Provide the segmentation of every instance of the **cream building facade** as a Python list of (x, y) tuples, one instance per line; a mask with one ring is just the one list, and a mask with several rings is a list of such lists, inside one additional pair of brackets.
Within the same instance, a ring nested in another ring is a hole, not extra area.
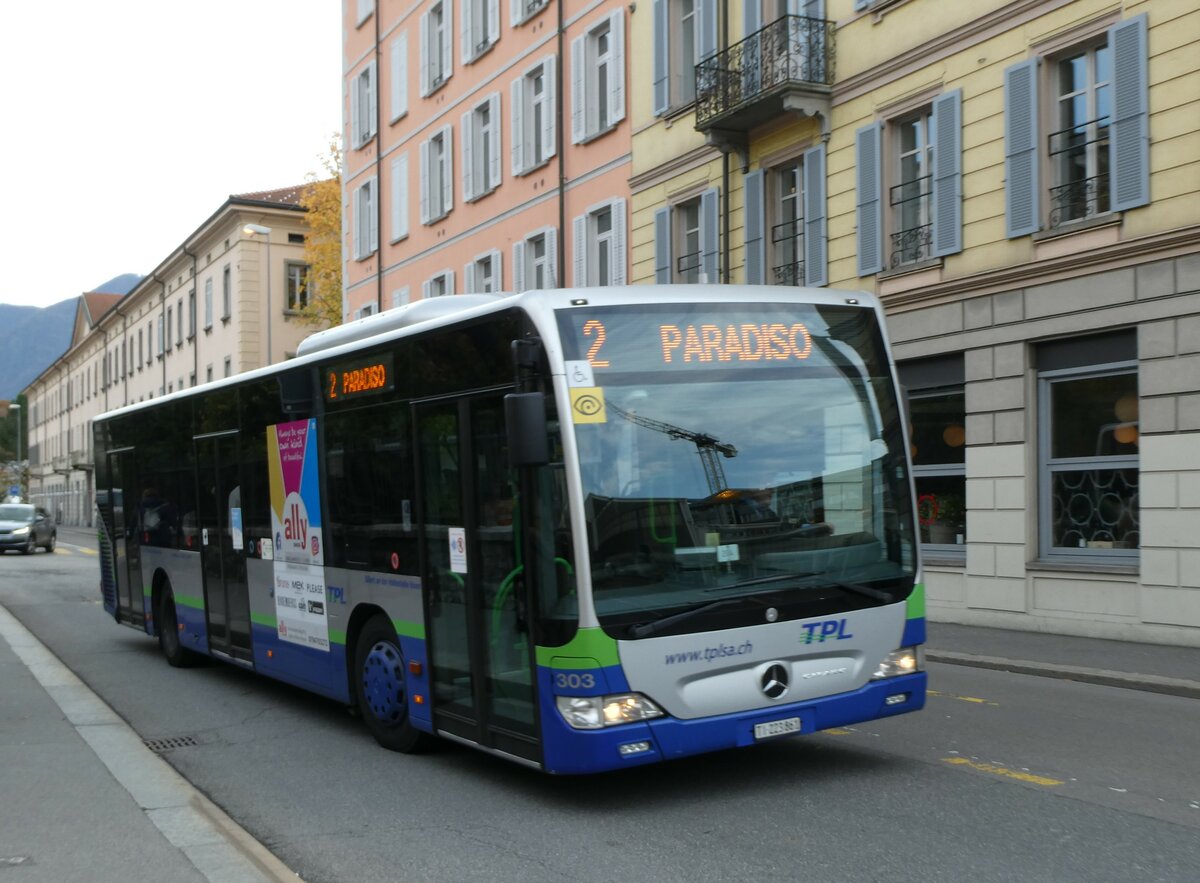
[(782, 3), (653, 0), (632, 17), (633, 95), (632, 279), (639, 282), (707, 280), (822, 285), (875, 292), (888, 308), (893, 350), (909, 393), (929, 615), (946, 621), (1200, 646), (1200, 9), (1190, 0), (989, 0), (956, 4), (927, 0), (834, 0)]
[(628, 238), (630, 157), (629, 8), (616, 0), (343, 0), (344, 63), (344, 152), (343, 199), (344, 319), (357, 318), (427, 297), (578, 285), (624, 284), (629, 278)]
[(304, 260), (305, 213), (299, 204), (300, 187), (232, 196), (125, 296), (90, 292), (80, 297), (69, 348), (23, 391), (29, 404), (27, 440), (30, 501), (47, 508), (64, 525), (92, 525), (94, 498), (91, 422), (100, 413), (290, 358), (303, 338), (314, 330), (298, 322), (297, 311), (306, 302), (307, 266)]

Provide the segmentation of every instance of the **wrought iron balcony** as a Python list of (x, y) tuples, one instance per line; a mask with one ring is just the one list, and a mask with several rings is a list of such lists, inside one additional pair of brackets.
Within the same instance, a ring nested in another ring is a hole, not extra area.
[(680, 256), (676, 260), (676, 282), (693, 283), (699, 282), (702, 263), (702, 253), (699, 251)]
[(772, 249), (774, 254), (772, 270), (775, 284), (789, 286), (803, 286), (805, 282), (804, 249), (804, 238), (801, 220), (792, 220), (772, 226)]
[(922, 262), (931, 258), (932, 238), (932, 223), (927, 221), (931, 216), (931, 176), (924, 176), (890, 187), (889, 200), (897, 226), (904, 228), (890, 234), (891, 250), (888, 268), (895, 269), (905, 265)]
[(835, 56), (835, 22), (793, 15), (785, 15), (738, 43), (696, 65), (696, 128), (701, 131), (727, 131), (745, 133), (787, 111), (828, 117)]
[(1109, 117), (1105, 116), (1069, 127), (1049, 135), (1049, 154), (1052, 166), (1061, 184), (1049, 189), (1051, 209), (1048, 226), (1052, 229), (1067, 223), (1088, 219), (1110, 211), (1108, 163), (1109, 139)]

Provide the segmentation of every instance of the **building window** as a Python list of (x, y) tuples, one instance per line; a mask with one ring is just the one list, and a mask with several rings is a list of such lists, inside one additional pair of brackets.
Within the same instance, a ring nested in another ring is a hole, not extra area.
[(1048, 150), (1051, 174), (1049, 227), (1053, 228), (1065, 223), (1109, 212), (1109, 135), (1111, 112), (1111, 51), (1106, 43), (1069, 54), (1052, 62), (1053, 97), (1053, 131), (1049, 134)]
[(139, 328), (138, 335), (138, 345), (137, 368), (139, 372), (143, 369), (144, 350), (143, 341), (143, 330)]
[(955, 355), (902, 363), (897, 366), (900, 381), (908, 393), (910, 442), (916, 491), (920, 542), (948, 552), (964, 552), (966, 542), (965, 407), (965, 375), (962, 355)]
[(557, 229), (550, 227), (545, 227), (513, 245), (513, 260), (514, 290), (519, 291), (553, 288), (557, 286)]
[(452, 0), (440, 0), (422, 15), (420, 31), (420, 92), (424, 98), (442, 86), (452, 73)]
[(512, 171), (514, 175), (526, 174), (546, 162), (555, 155), (555, 57), (548, 56), (529, 69), (512, 84)]
[(465, 286), (464, 293), (497, 293), (503, 288), (501, 251), (491, 250), (465, 265)]
[(205, 312), (204, 327), (205, 331), (210, 331), (213, 324), (213, 280), (210, 278), (205, 281), (204, 307)]
[(653, 102), (655, 115), (662, 115), (689, 105), (694, 101), (696, 92), (695, 65), (717, 51), (717, 0), (653, 0)]
[(432, 224), (447, 216), (453, 206), (453, 181), (452, 128), (446, 125), (420, 145), (421, 219), (423, 224)]
[(462, 0), (462, 13), (463, 17), (462, 30), (462, 57), (464, 63), (470, 63), (486, 52), (499, 38), (499, 0)]
[(409, 236), (409, 166), (408, 153), (404, 152), (393, 158), (391, 164), (391, 191), (392, 195), (391, 206), (391, 241), (395, 243)]
[(222, 281), (222, 291), (223, 297), (222, 318), (225, 322), (231, 317), (232, 309), (231, 267), (227, 265), (223, 268)]
[(1147, 15), (1143, 13), (1084, 39), (1072, 48), (1014, 64), (1004, 71), (1006, 235), (1011, 238), (1088, 219), (1141, 206), (1149, 202), (1149, 139)]
[(378, 251), (378, 219), (376, 207), (376, 178), (371, 178), (354, 190), (354, 254), (356, 260), (364, 260)]
[(772, 195), (771, 204), (772, 216), (770, 254), (772, 280), (776, 285), (803, 285), (805, 281), (804, 256), (804, 215), (803, 168), (801, 162), (793, 161), (769, 171), (769, 179)]
[(572, 41), (571, 54), (572, 76), (572, 143), (585, 142), (610, 129), (625, 117), (624, 82), (624, 10), (619, 10), (607, 16), (583, 35)]
[(422, 294), (424, 298), (448, 296), (455, 294), (454, 285), (454, 271), (446, 270), (424, 281)]
[[(165, 331), (164, 318), (161, 314), (158, 318), (158, 335), (157, 354), (160, 358), (163, 356), (165, 347)], [(166, 322), (169, 323), (170, 313), (170, 309), (168, 306), (167, 313)]]
[(462, 115), (463, 143), (463, 198), (470, 203), (499, 187), (501, 180), (500, 155), (500, 95), (495, 93)]
[(359, 319), (369, 317), (375, 313), (375, 304), (367, 304), (355, 311), (353, 315), (355, 319)]
[(410, 292), (408, 286), (404, 286), (393, 291), (391, 297), (391, 308), (401, 307), (408, 304), (410, 299)]
[(1135, 332), (1119, 332), (1044, 344), (1038, 350), (1039, 461), (1040, 543), (1043, 557), (1127, 561), (1134, 559), (1140, 544), (1139, 481), (1139, 411)]
[(302, 263), (288, 262), (286, 266), (286, 283), (287, 287), (286, 296), (286, 311), (291, 312), (298, 312), (306, 308), (308, 304), (308, 283), (309, 265)]
[(390, 46), (390, 75), (391, 79), (390, 98), (390, 122), (394, 124), (408, 113), (408, 32), (402, 30)]
[(511, 4), (511, 25), (515, 27), (527, 21), (548, 5), (548, 0), (510, 0)]
[(362, 147), (376, 135), (377, 99), (376, 68), (372, 60), (354, 77), (351, 107), (352, 119), (352, 135), (354, 147)]
[(190, 289), (188, 296), (188, 340), (194, 338), (196, 331), (196, 294), (195, 289)]
[(574, 218), (573, 234), (574, 286), (594, 286), (623, 285), (626, 279), (626, 208), (624, 199), (618, 199), (592, 207), (586, 214)]
[(166, 310), (166, 334), (163, 338), (163, 343), (169, 350), (169, 341), (167, 336), (172, 332), (174, 326), (173, 319), (173, 307), (168, 306)]
[(655, 278), (657, 283), (718, 283), (719, 207), (718, 189), (712, 188), (695, 197), (655, 211), (654, 223), (655, 249)]
[(229, 377), (232, 373), (232, 362), (231, 357), (228, 356), (224, 358), (224, 377)]
[(213, 378), (213, 367), (210, 363), (206, 368), (206, 382), (212, 382)]
[(884, 270), (897, 270), (962, 251), (962, 90), (958, 89), (935, 98), (930, 105), (896, 115), (892, 119), (860, 128), (856, 133), (857, 262), (859, 275), (871, 275)]

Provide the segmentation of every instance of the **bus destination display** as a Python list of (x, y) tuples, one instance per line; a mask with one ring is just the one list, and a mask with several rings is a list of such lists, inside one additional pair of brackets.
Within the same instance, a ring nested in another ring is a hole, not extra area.
[(394, 387), (393, 357), (391, 353), (381, 353), (375, 358), (365, 361), (361, 360), (327, 367), (324, 372), (324, 385), (325, 399), (330, 402), (341, 401), (391, 391)]

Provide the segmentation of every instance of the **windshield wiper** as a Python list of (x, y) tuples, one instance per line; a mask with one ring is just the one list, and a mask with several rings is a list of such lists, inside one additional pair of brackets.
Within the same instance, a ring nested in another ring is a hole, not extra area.
[(714, 610), (739, 603), (746, 599), (742, 598), (728, 598), (705, 603), (689, 609), (657, 619), (633, 625), (629, 630), (630, 637), (643, 638), (657, 634), (663, 630), (701, 614)]

